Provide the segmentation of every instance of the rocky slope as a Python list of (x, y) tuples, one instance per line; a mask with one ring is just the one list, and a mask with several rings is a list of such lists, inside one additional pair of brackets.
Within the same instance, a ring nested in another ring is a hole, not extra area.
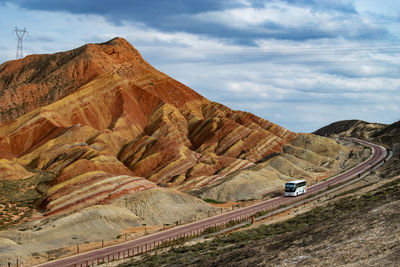
[[(123, 195), (161, 186), (175, 187), (185, 183), (185, 188), (196, 187), (209, 184), (239, 169), (250, 166), (272, 152), (281, 151), (281, 147), (297, 135), (286, 129), (248, 113), (232, 110), (220, 104), (209, 101), (192, 90), (151, 67), (125, 39), (117, 38), (102, 44), (90, 44), (71, 51), (49, 55), (33, 55), (17, 61), (5, 62), (0, 68), (0, 74), (3, 110), (0, 129), (0, 155), (12, 161), (14, 165), (47, 172), (54, 176), (40, 204), (45, 215), (77, 210), (92, 205), (109, 203)], [(194, 184), (188, 182), (196, 179)]]
[(366, 139), (371, 140), (371, 135), (376, 133), (378, 129), (379, 130), (385, 129), (386, 125), (377, 123), (371, 123), (359, 120), (343, 120), (345, 121), (340, 121), (332, 123), (326, 126), (319, 129), (312, 134), (323, 136), (350, 136), (358, 138)]
[(19, 60), (15, 60), (3, 63), (0, 67), (0, 95), (3, 100), (0, 105), (0, 122), (7, 122), (15, 119), (20, 116), (61, 99), (76, 91), (100, 75), (106, 73), (112, 73), (117, 74), (165, 101), (177, 106), (184, 104), (187, 100), (202, 99), (204, 98), (192, 90), (153, 68), (142, 58), (138, 51), (125, 40), (121, 38), (115, 38), (106, 43), (98, 44), (88, 44), (73, 50), (47, 55), (31, 55)]
[(304, 213), (287, 220), (273, 223), (269, 220), (259, 227), (234, 233), (230, 235), (219, 236), (209, 241), (194, 243), (177, 246), (166, 252), (161, 252), (141, 258), (135, 258), (128, 262), (117, 265), (121, 267), (146, 266), (240, 266), (398, 266), (400, 258), (400, 194), (399, 177), (397, 172), (397, 179), (376, 189), (371, 189), (366, 193), (354, 196), (354, 192), (344, 198), (335, 198)]
[(295, 179), (303, 179), (307, 180), (308, 184), (314, 184), (337, 173), (347, 169), (368, 158), (370, 154), (370, 151), (361, 146), (357, 147), (354, 144), (348, 143), (344, 146), (346, 142), (342, 140), (329, 139), (324, 137), (320, 137), (309, 134), (298, 134), (298, 136), (282, 147), (283, 151), (272, 154), (261, 162), (242, 170), (239, 170), (229, 175), (217, 182), (199, 189), (192, 190), (191, 193), (204, 199), (215, 199), (219, 201), (236, 201), (258, 199), (283, 194), (283, 184), (288, 181)]
[(387, 146), (397, 146), (400, 142), (400, 121), (398, 121), (388, 125), (377, 123), (371, 123), (363, 121), (355, 120), (350, 120), (348, 121), (341, 121), (335, 122), (318, 130), (313, 133), (317, 135), (337, 137), (338, 136), (353, 136), (351, 137), (366, 139), (372, 141), (381, 143)]
[[(114, 231), (121, 231), (129, 220), (132, 225), (170, 223), (177, 220), (190, 221), (195, 215), (200, 218), (216, 212), (216, 208), (195, 197), (229, 200), (243, 200), (257, 198), (278, 190), (287, 180), (302, 177), (314, 182), (329, 176), (344, 166), (349, 166), (367, 155), (362, 148), (349, 149), (333, 141), (311, 135), (299, 135), (250, 113), (232, 110), (224, 105), (210, 101), (179, 82), (158, 71), (145, 61), (136, 49), (123, 39), (116, 38), (105, 43), (89, 44), (73, 50), (49, 55), (32, 55), (19, 60), (3, 63), (0, 67), (0, 199), (1, 230), (18, 224), (18, 227), (0, 233), (2, 237), (14, 238), (21, 235), (21, 243), (28, 244), (32, 233), (50, 239), (59, 231), (59, 236), (96, 232), (85, 226), (64, 228), (66, 224), (60, 223), (49, 229), (48, 219), (79, 218), (95, 223), (103, 217), (112, 222)], [(128, 212), (121, 220), (121, 212), (106, 212), (118, 206)], [(60, 241), (60, 246), (71, 243)], [(31, 225), (41, 225), (38, 229)]]
[[(400, 258), (400, 155), (399, 139), (400, 135), (400, 126), (399, 122), (388, 125), (376, 124), (358, 121), (352, 122), (343, 121), (324, 128), (325, 133), (335, 136), (344, 135), (362, 136), (370, 141), (376, 142), (393, 148), (393, 156), (381, 166), (359, 181), (350, 186), (319, 200), (315, 203), (310, 203), (308, 208), (297, 207), (292, 210), (289, 215), (275, 216), (275, 221), (271, 218), (258, 222), (247, 230), (243, 229), (238, 232), (228, 235), (221, 235), (204, 242), (191, 242), (164, 252), (156, 253), (143, 258), (136, 258), (119, 266), (247, 266), (398, 266)], [(298, 144), (300, 140), (296, 138), (289, 145)], [(367, 130), (364, 135), (363, 129)]]

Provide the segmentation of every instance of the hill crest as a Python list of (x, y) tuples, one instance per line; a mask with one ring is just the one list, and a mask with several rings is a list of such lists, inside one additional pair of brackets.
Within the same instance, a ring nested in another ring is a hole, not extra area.
[[(2, 112), (11, 115), (1, 120), (13, 119), (0, 125), (0, 156), (33, 170), (49, 173), (53, 177), (45, 194), (41, 207), (48, 213), (53, 212), (52, 207), (57, 207), (58, 212), (75, 210), (83, 207), (107, 202), (107, 190), (99, 192), (97, 184), (112, 180), (116, 183), (122, 177), (122, 183), (130, 179), (135, 180), (139, 177), (147, 179), (155, 184), (150, 185), (141, 180), (138, 187), (136, 182), (131, 183), (133, 188), (124, 192), (131, 194), (138, 191), (158, 185), (188, 190), (212, 184), (229, 174), (252, 165), (271, 153), (282, 150), (282, 146), (294, 138), (296, 134), (273, 123), (246, 112), (235, 111), (221, 104), (211, 102), (191, 89), (157, 70), (144, 61), (139, 52), (124, 39), (116, 38), (102, 44), (89, 44), (76, 49), (51, 55), (32, 55), (20, 60), (7, 62), (0, 66), (2, 100)], [(59, 196), (76, 200), (67, 207), (63, 207), (64, 202), (59, 200)], [(89, 183), (94, 172), (102, 172), (96, 182)], [(63, 189), (53, 190), (62, 184), (77, 190)], [(85, 184), (85, 191), (79, 190), (81, 184)], [(92, 197), (91, 189), (98, 193)]]
[[(178, 106), (183, 105), (185, 101), (204, 98), (194, 91), (157, 70), (144, 60), (138, 51), (123, 38), (115, 38), (109, 41), (98, 44), (87, 44), (75, 49), (54, 54), (30, 55), (22, 59), (5, 62), (0, 67), (0, 96), (3, 100), (0, 105), (0, 123), (11, 121), (38, 108), (48, 105), (69, 95), (98, 76), (107, 73), (117, 74), (126, 79), (133, 82), (145, 90), (169, 103)], [(172, 88), (176, 90), (166, 90)]]

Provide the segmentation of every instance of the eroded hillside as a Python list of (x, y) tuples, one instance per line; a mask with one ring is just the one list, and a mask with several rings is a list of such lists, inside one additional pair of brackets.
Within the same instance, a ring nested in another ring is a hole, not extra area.
[[(362, 179), (342, 189), (303, 206), (299, 206), (286, 213), (259, 221), (247, 229), (241, 229), (231, 234), (220, 235), (201, 242), (189, 242), (166, 251), (140, 258), (135, 258), (119, 265), (124, 267), (131, 266), (242, 266), (398, 266), (400, 258), (400, 219), (400, 147), (399, 143), (400, 133), (400, 126), (399, 122), (388, 125), (377, 124), (358, 121), (345, 121), (332, 124), (316, 132), (320, 134), (336, 136), (352, 135), (385, 145), (391, 149), (392, 155), (384, 164), (370, 173)], [(300, 143), (305, 137), (290, 142), (289, 146)], [(329, 155), (333, 149), (328, 149), (324, 154)]]
[[(0, 171), (0, 211), (2, 215), (1, 229), (15, 227), (2, 232), (0, 236), (17, 241), (29, 248), (26, 253), (51, 248), (56, 239), (60, 247), (76, 242), (64, 238), (68, 236), (82, 236), (81, 242), (92, 242), (91, 233), (109, 231), (114, 234), (129, 226), (148, 224), (171, 224), (178, 220), (191, 221), (193, 217), (199, 219), (214, 214), (220, 210), (199, 199), (242, 200), (260, 198), (273, 193), (279, 193), (285, 181), (301, 177), (315, 183), (368, 157), (369, 151), (351, 144), (305, 134), (297, 134), (248, 112), (236, 111), (221, 104), (210, 101), (186, 86), (158, 71), (145, 61), (136, 49), (123, 39), (116, 38), (101, 44), (89, 44), (73, 50), (49, 55), (32, 55), (20, 60), (6, 62), (0, 66)], [(97, 224), (98, 229), (88, 227), (92, 223)], [(76, 224), (75, 220), (89, 223)], [(34, 246), (39, 242), (44, 246)]]
[[(282, 146), (295, 137), (295, 134), (277, 125), (248, 113), (232, 110), (220, 104), (209, 101), (192, 90), (151, 67), (129, 43), (122, 39), (118, 38), (102, 44), (90, 44), (71, 51), (49, 55), (29, 56), (21, 60), (4, 63), (1, 67), (0, 75), (3, 81), (1, 91), (4, 95), (3, 110), (19, 109), (18, 113), (13, 113), (8, 117), (3, 114), (2, 121), (13, 120), (0, 125), (0, 139), (1, 155), (13, 164), (16, 174), (10, 173), (5, 179), (19, 175), (21, 167), (48, 172), (55, 177), (49, 184), (40, 204), (44, 215), (73, 211), (97, 204), (107, 204), (124, 195), (161, 186), (174, 187), (184, 184), (188, 187), (197, 187), (211, 183), (239, 169), (246, 168), (273, 152), (282, 151)], [(28, 90), (33, 95), (28, 102), (24, 97)], [(6, 95), (12, 92), (15, 100), (11, 101)], [(50, 83), (55, 78), (63, 83)], [(23, 109), (23, 102), (29, 105)], [(51, 93), (55, 90), (62, 93)]]

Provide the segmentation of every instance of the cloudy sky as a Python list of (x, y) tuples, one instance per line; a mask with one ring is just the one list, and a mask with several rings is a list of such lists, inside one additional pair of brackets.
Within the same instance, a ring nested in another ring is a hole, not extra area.
[(49, 53), (75, 48), (89, 42), (103, 42), (117, 36), (124, 37), (136, 47), (147, 61), (158, 69), (189, 86), (211, 100), (220, 102), (232, 108), (248, 111), (279, 124), (293, 131), (310, 132), (337, 120), (352, 119), (361, 119), (373, 122), (390, 123), (400, 118), (400, 3), (396, 0), (187, 0), (106, 0), (71, 0), (67, 1), (47, 0), (0, 0), (0, 63), (15, 58), (17, 40), (13, 31), (15, 26), (27, 28), (28, 34), (24, 39), (24, 54)]

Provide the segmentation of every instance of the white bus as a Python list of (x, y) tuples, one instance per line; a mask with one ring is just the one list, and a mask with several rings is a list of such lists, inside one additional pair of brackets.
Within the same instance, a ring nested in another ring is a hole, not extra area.
[(303, 194), (305, 194), (307, 190), (307, 185), (306, 180), (294, 180), (296, 181), (291, 181), (286, 183), (285, 186), (285, 196), (297, 196)]

